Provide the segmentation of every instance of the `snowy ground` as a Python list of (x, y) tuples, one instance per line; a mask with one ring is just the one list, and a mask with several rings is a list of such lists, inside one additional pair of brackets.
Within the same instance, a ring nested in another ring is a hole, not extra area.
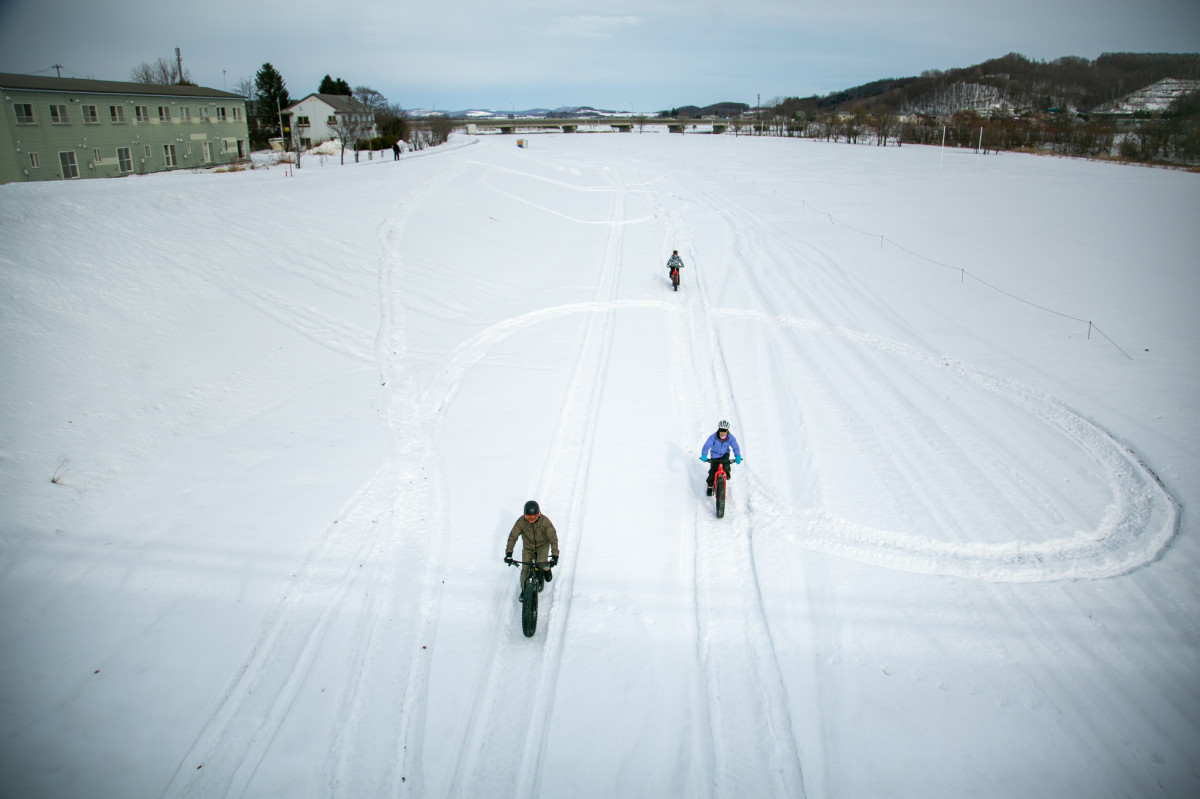
[[(1069, 160), (740, 137), (613, 134), (483, 137), (404, 157), (345, 165), (310, 158), (302, 168), (0, 186), (0, 769), (5, 797), (737, 796), (878, 797), (1193, 797), (1200, 794), (1200, 530), (1188, 510), (1200, 501), (1199, 178), (1194, 174)], [(515, 571), (501, 563), (507, 530), (531, 497), (558, 526), (564, 559), (545, 593), (536, 637), (520, 634)], [(699, 445), (727, 417), (745, 453), (722, 521), (704, 496)], [(675, 294), (662, 265), (675, 247), (688, 264)]]

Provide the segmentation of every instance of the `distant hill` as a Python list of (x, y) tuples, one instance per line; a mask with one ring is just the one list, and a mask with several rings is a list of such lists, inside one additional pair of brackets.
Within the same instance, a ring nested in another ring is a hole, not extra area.
[[(1106, 53), (1094, 60), (1073, 56), (1037, 62), (1016, 52), (969, 67), (927, 71), (918, 76), (885, 78), (820, 96), (786, 97), (770, 104), (788, 118), (864, 109), (869, 114), (887, 113), (909, 115), (948, 116), (964, 110), (985, 115), (1002, 112), (1063, 110), (1081, 113), (1110, 113), (1123, 102), (1139, 103), (1126, 97), (1166, 79), (1184, 82), (1172, 84), (1145, 101), (1145, 109), (1153, 114), (1167, 96), (1168, 104), (1193, 91), (1191, 81), (1200, 81), (1200, 54), (1128, 53)], [(574, 118), (605, 117), (736, 118), (752, 111), (746, 103), (720, 102), (705, 106), (685, 105), (653, 113), (597, 109), (589, 106), (570, 106), (503, 111), (480, 109), (449, 111), (408, 110), (407, 115), (416, 118), (441, 115), (457, 119), (484, 118)]]
[(535, 108), (512, 111), (499, 111), (483, 109), (473, 109), (454, 111), (432, 111), (424, 109), (412, 109), (405, 112), (412, 118), (422, 118), (432, 116), (447, 116), (454, 119), (489, 118), (539, 119), (544, 118), (570, 118), (574, 119), (632, 117), (636, 115), (628, 111), (618, 111), (598, 109), (588, 106), (564, 106), (555, 109)]
[(700, 119), (708, 117), (725, 118), (734, 118), (742, 115), (750, 111), (750, 106), (744, 103), (730, 102), (722, 102), (702, 107), (688, 105), (669, 110), (659, 112), (660, 117)]
[(1166, 113), (1178, 105), (1179, 101), (1200, 91), (1200, 80), (1187, 80), (1172, 78), (1164, 78), (1116, 101), (1099, 106), (1092, 112), (1099, 114), (1126, 115), (1134, 116)]
[(885, 111), (904, 114), (921, 113), (941, 116), (959, 111), (983, 112), (997, 109), (1066, 110), (1087, 113), (1103, 105), (1116, 103), (1128, 94), (1167, 78), (1182, 80), (1200, 80), (1200, 54), (1106, 53), (1093, 61), (1071, 55), (1048, 62), (1032, 60), (1020, 54), (1012, 53), (974, 66), (943, 71), (933, 70), (916, 77), (888, 78), (821, 96), (784, 99), (780, 104), (814, 112), (849, 111), (861, 105), (870, 113)]

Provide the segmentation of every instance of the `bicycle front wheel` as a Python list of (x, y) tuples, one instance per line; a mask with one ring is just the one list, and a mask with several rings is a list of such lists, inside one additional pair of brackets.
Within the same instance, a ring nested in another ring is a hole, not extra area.
[(718, 475), (714, 482), (714, 488), (716, 511), (717, 518), (723, 518), (725, 512), (726, 496), (726, 481), (723, 475)]
[(524, 599), (522, 605), (522, 626), (523, 632), (526, 637), (531, 637), (535, 634), (537, 621), (538, 601), (538, 594), (533, 580), (530, 580), (526, 586), (524, 593)]

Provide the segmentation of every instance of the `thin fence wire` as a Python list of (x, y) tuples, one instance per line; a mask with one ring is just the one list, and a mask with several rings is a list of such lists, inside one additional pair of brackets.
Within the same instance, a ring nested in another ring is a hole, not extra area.
[(952, 271), (959, 272), (964, 281), (968, 276), (982, 285), (1005, 296), (1039, 310), (1088, 325), (1088, 340), (1093, 330), (1109, 342), (1114, 348), (1128, 359), (1133, 360), (1130, 355), (1092, 321), (1068, 314), (1045, 306), (1015, 294), (986, 281), (962, 267), (955, 266), (941, 262), (905, 247), (881, 234), (865, 231), (837, 219), (830, 213), (820, 209), (805, 200), (794, 200), (781, 194), (776, 190), (772, 190), (775, 198), (788, 200), (800, 204), (802, 210), (828, 218), (831, 224), (838, 225), (863, 236), (879, 240), (881, 248), (887, 243), (915, 258)]

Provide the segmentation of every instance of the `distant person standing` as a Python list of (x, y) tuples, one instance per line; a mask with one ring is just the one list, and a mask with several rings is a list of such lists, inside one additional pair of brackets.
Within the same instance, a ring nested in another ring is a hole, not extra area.
[(394, 160), (399, 160), (401, 151), (398, 140), (392, 144), (392, 148), (391, 148), (394, 156)]

